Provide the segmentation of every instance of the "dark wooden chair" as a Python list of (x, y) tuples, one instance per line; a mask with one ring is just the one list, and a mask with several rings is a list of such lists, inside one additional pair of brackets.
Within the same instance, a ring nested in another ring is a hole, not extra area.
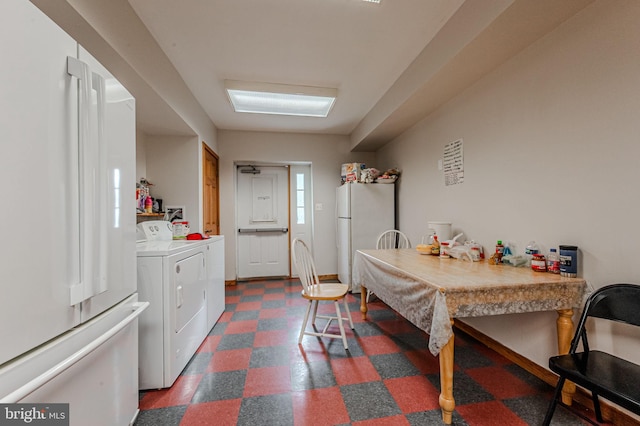
[[(598, 350), (590, 350), (587, 338), (586, 322), (590, 317), (619, 322), (640, 327), (640, 286), (631, 284), (614, 284), (599, 289), (590, 295), (586, 303), (571, 344), (569, 354), (551, 357), (549, 361), (549, 368), (560, 376), (554, 395), (547, 412), (543, 425), (549, 425), (565, 381), (569, 380), (591, 392), (596, 416), (599, 422), (603, 421), (598, 397), (602, 397), (636, 414), (640, 414), (640, 365)], [(583, 352), (576, 352), (580, 343), (582, 343)]]

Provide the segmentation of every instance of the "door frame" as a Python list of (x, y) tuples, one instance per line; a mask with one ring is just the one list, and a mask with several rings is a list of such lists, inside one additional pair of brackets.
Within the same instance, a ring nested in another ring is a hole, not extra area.
[[(220, 235), (220, 192), (219, 171), (220, 163), (218, 155), (202, 140), (202, 215), (203, 233), (207, 235)], [(215, 207), (216, 211), (215, 213), (217, 221), (217, 228), (213, 234), (209, 234), (204, 228), (205, 223), (207, 216), (207, 206), (210, 205), (207, 201), (206, 180), (205, 172), (206, 168), (206, 157), (207, 153), (211, 154), (214, 158), (216, 163), (216, 187), (214, 196), (215, 198)]]
[[(314, 214), (313, 193), (312, 164), (309, 162), (300, 162), (289, 165), (290, 173), (290, 227), (289, 225), (290, 233), (289, 243), (290, 249), (290, 264), (293, 265), (293, 260), (291, 248), (292, 243), (295, 238), (302, 238), (308, 246), (313, 255), (314, 250), (313, 247)], [(297, 174), (304, 174), (304, 212), (305, 224), (297, 224), (297, 192)], [(292, 266), (290, 277), (297, 277), (298, 275)]]

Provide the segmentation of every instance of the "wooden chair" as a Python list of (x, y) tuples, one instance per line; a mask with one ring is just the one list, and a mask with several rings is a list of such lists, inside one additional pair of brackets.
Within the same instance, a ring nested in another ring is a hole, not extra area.
[(376, 244), (376, 248), (379, 249), (407, 248), (411, 247), (408, 239), (406, 235), (402, 232), (398, 230), (388, 230), (380, 234), (377, 240)]
[[(376, 249), (410, 248), (411, 247), (410, 243), (406, 235), (402, 232), (398, 230), (387, 230), (379, 235), (376, 244)], [(373, 293), (369, 290), (367, 290), (366, 301), (369, 302), (370, 297)]]
[[(596, 318), (640, 326), (640, 286), (631, 284), (614, 284), (595, 291), (587, 300), (570, 347), (569, 354), (551, 357), (549, 361), (550, 369), (560, 375), (558, 383), (543, 424), (549, 425), (565, 381), (569, 380), (591, 392), (597, 421), (603, 422), (598, 396), (600, 396), (636, 414), (640, 414), (640, 365), (598, 350), (591, 350), (588, 343), (586, 326), (587, 318)], [(576, 352), (581, 341), (583, 352)]]
[[(293, 242), (293, 254), (295, 267), (298, 273), (303, 289), (301, 293), (303, 298), (307, 299), (309, 302), (302, 325), (299, 336), (298, 344), (300, 344), (304, 335), (308, 335), (320, 337), (338, 338), (342, 339), (345, 350), (348, 350), (348, 346), (343, 321), (348, 319), (351, 330), (354, 328), (350, 312), (346, 298), (348, 291), (348, 285), (339, 283), (320, 282), (317, 275), (312, 255), (309, 250), (304, 241), (296, 238)], [(322, 315), (317, 315), (318, 305), (319, 301), (333, 301), (336, 309), (336, 316)], [(333, 320), (337, 320), (340, 330), (340, 334), (327, 333), (327, 331), (330, 325)], [(322, 331), (318, 332), (315, 326), (316, 318), (327, 320)], [(314, 331), (306, 330), (310, 312), (313, 307), (311, 323), (314, 327)], [(341, 299), (343, 302), (348, 317), (343, 317), (340, 308), (339, 302)]]

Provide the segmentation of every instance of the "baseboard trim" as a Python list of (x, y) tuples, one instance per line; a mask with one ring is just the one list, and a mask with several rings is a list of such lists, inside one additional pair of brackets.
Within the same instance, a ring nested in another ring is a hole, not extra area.
[[(295, 279), (296, 277), (287, 276), (289, 277), (256, 277), (240, 280), (243, 281), (261, 281), (279, 279)], [(319, 280), (326, 281), (338, 281), (338, 274), (328, 274), (326, 275), (318, 275)], [(225, 280), (225, 286), (233, 286), (237, 284), (237, 279), (232, 280)]]
[(338, 275), (336, 274), (330, 274), (328, 275), (319, 275), (318, 278), (319, 280), (323, 281), (337, 281), (338, 279)]
[[(454, 319), (454, 327), (469, 335), (497, 353), (503, 356), (530, 373), (553, 387), (557, 384), (558, 376), (552, 372), (535, 363), (523, 356), (504, 346), (495, 340), (479, 331), (471, 326), (457, 319)], [(638, 419), (633, 417), (615, 406), (611, 405), (604, 399), (600, 397), (600, 402), (602, 415), (605, 420), (619, 426), (638, 426), (639, 422)], [(575, 402), (591, 410), (594, 408), (590, 393), (582, 388), (577, 387), (574, 397)]]

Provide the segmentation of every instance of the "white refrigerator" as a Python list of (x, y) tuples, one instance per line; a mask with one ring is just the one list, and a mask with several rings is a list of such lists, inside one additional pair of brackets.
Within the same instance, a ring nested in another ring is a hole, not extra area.
[(340, 282), (351, 285), (352, 261), (355, 251), (359, 249), (375, 249), (378, 236), (383, 232), (389, 229), (394, 229), (395, 223), (395, 184), (378, 184), (347, 183), (337, 188), (337, 228), (338, 278)]
[[(3, 60), (0, 70), (0, 126), (3, 152), (0, 158), (0, 182), (3, 199), (3, 242), (0, 251), (0, 404), (20, 403), (23, 410), (47, 411), (38, 404), (68, 404), (69, 413), (49, 413), (68, 417), (71, 425), (121, 425), (130, 423), (138, 411), (138, 334), (137, 317), (148, 305), (137, 300), (136, 260), (135, 169), (135, 100), (102, 65), (28, 0), (3, 0), (0, 4), (0, 50)], [(9, 413), (2, 409), (0, 423)]]

